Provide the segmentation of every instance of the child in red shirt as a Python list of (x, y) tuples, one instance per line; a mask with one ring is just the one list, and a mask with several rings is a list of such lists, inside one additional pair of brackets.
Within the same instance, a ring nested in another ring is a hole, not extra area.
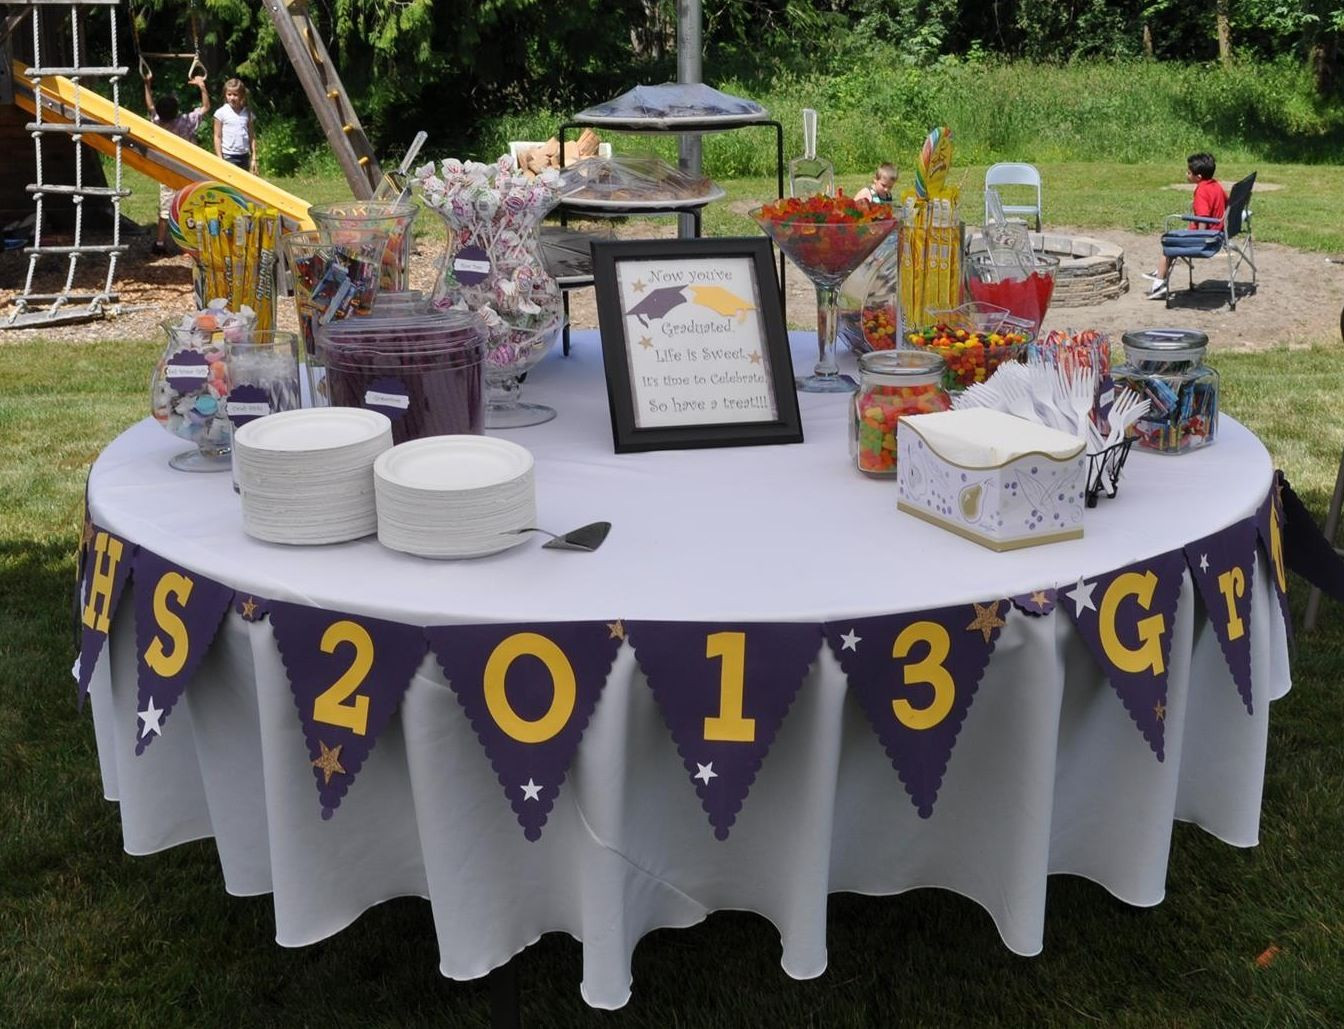
[[(1217, 225), (1202, 222), (1191, 222), (1191, 229), (1209, 231), (1222, 231), (1226, 210), (1226, 195), (1222, 186), (1214, 177), (1217, 163), (1211, 154), (1201, 152), (1189, 156), (1187, 163), (1187, 180), (1196, 184), (1192, 206), (1192, 215), (1198, 218), (1217, 219)], [(1162, 298), (1168, 291), (1167, 280), (1172, 259), (1164, 254), (1160, 259), (1156, 272), (1143, 276), (1153, 282), (1147, 294), (1149, 298)]]

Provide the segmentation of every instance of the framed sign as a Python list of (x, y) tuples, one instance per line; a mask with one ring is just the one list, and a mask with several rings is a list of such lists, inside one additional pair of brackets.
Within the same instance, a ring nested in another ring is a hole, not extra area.
[(763, 238), (663, 239), (593, 242), (592, 247), (595, 285), (615, 452), (802, 442), (803, 438), (789, 349), (768, 239)]

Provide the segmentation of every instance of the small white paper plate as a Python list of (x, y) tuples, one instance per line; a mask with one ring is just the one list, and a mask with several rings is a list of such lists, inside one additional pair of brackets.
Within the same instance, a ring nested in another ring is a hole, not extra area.
[(498, 488), (530, 473), (533, 467), (533, 455), (525, 448), (507, 440), (475, 435), (450, 435), (423, 438), (402, 444), (382, 453), (374, 463), (374, 476), (396, 485), (420, 491), (456, 491)]
[(329, 407), (295, 410), (273, 414), (248, 423), (237, 430), (234, 436), (235, 445), (245, 449), (282, 452), (331, 450), (376, 440), (383, 433), (390, 433), (391, 423), (385, 414), (361, 408)]

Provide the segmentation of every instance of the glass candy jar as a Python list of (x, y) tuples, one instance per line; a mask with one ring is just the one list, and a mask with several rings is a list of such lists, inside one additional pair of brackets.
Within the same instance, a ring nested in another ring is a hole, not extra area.
[(854, 398), (850, 432), (850, 454), (857, 468), (865, 474), (875, 477), (894, 477), (896, 473), (896, 433), (900, 418), (908, 415), (947, 411), (951, 405), (949, 395), (943, 384), (945, 365), (941, 357), (929, 353), (906, 350), (868, 352), (859, 358), (860, 378), (859, 389)]
[(1126, 359), (1124, 364), (1113, 372), (1116, 388), (1129, 387), (1151, 403), (1148, 415), (1136, 422), (1137, 443), (1144, 450), (1166, 454), (1179, 454), (1211, 444), (1215, 439), (1217, 429), (1219, 378), (1215, 369), (1203, 364), (1209, 338), (1204, 333), (1186, 329), (1152, 329), (1125, 333), (1122, 338)]
[(564, 314), (559, 286), (546, 269), (540, 246), (540, 222), (559, 200), (558, 183), (554, 176), (523, 177), (508, 156), (491, 165), (444, 160), (439, 177), (429, 165), (416, 174), (426, 202), (448, 225), (448, 246), (433, 296), (433, 306), (440, 310), (459, 308), (479, 314), (488, 332), (484, 370), (487, 389), (485, 424), (489, 429), (535, 425), (556, 417), (553, 408), (520, 402), (521, 377), (542, 358), (559, 336)]
[(900, 345), (902, 320), (900, 297), (900, 271), (903, 224), (898, 227), (842, 286), (839, 305), (839, 336), (856, 355), (876, 350), (890, 350)]

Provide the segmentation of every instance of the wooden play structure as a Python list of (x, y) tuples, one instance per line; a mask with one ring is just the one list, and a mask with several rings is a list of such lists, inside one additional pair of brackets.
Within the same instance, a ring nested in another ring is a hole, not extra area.
[[(114, 288), (118, 257), (128, 249), (121, 237), (120, 201), (130, 194), (121, 179), (124, 164), (174, 189), (204, 178), (228, 183), (257, 203), (278, 209), (289, 228), (311, 228), (305, 201), (122, 108), (119, 90), (129, 70), (118, 54), (118, 0), (25, 0), (0, 6), (0, 143), (18, 153), (26, 135), (32, 139), (33, 161), (0, 161), (0, 222), (28, 221), (32, 235), (25, 281), (11, 311), (0, 312), (0, 328), (19, 328), (87, 320), (115, 313), (118, 298)], [(271, 18), (355, 197), (371, 198), (383, 173), (303, 0), (263, 4)], [(35, 272), (43, 258), (66, 261), (64, 286), (47, 294), (34, 291)], [(91, 65), (84, 58), (91, 32), (109, 33), (111, 60), (107, 66)], [(98, 286), (77, 290), (75, 280), (81, 264), (106, 260)], [(69, 18), (69, 53), (52, 54), (52, 17)], [(24, 60), (13, 59), (26, 23), (32, 24)], [(109, 183), (91, 150), (110, 156), (113, 182)], [(192, 71), (200, 64), (198, 31), (193, 23), (194, 53), (165, 55), (192, 58)], [(80, 83), (97, 79), (110, 84), (110, 98)], [(49, 241), (57, 225), (63, 235), (58, 244)], [(101, 219), (89, 216), (92, 209), (101, 209)]]

